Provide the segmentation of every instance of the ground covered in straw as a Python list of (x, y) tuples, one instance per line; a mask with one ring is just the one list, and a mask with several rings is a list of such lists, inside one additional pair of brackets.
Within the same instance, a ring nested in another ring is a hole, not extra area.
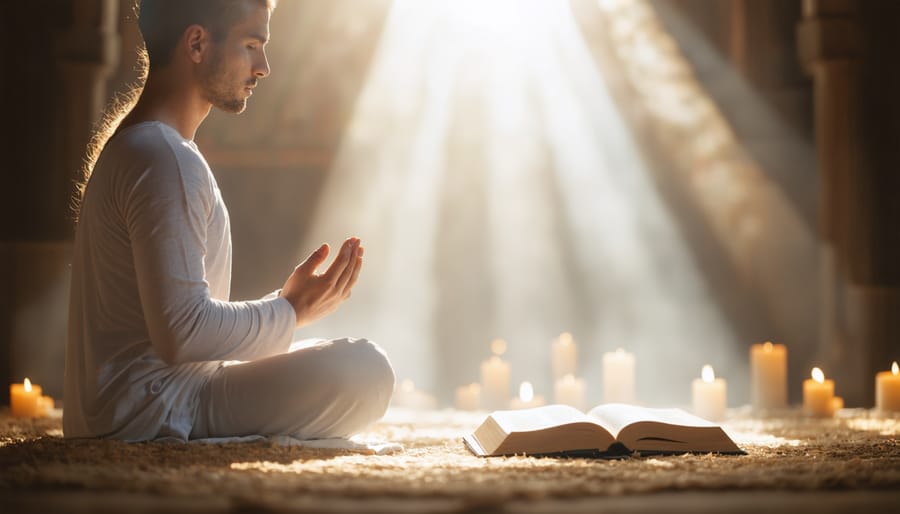
[(602, 497), (680, 491), (900, 491), (900, 418), (877, 417), (868, 411), (845, 411), (834, 420), (807, 420), (795, 412), (768, 419), (755, 419), (739, 411), (732, 412), (724, 427), (748, 454), (743, 456), (690, 455), (627, 458), (620, 460), (563, 459), (526, 457), (476, 458), (461, 444), (461, 436), (473, 430), (485, 415), (451, 411), (421, 412), (394, 410), (362, 437), (403, 444), (403, 450), (382, 456), (358, 451), (281, 446), (267, 442), (219, 444), (131, 443), (103, 440), (64, 440), (59, 419), (19, 420), (0, 414), (0, 497), (10, 499), (17, 495), (64, 491), (141, 494), (177, 498), (215, 497), (239, 504), (275, 505), (298, 495), (319, 498), (451, 498), (472, 505), (500, 505), (508, 501)]

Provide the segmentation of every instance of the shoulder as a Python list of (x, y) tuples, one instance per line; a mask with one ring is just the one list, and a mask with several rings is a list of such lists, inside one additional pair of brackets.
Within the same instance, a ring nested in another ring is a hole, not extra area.
[(100, 156), (91, 179), (105, 184), (121, 209), (126, 212), (137, 206), (161, 206), (167, 208), (172, 205), (187, 203), (208, 212), (215, 202), (214, 181), (208, 165), (194, 143), (181, 137), (174, 129), (158, 122), (146, 122), (124, 128), (110, 139)]
[(181, 137), (175, 129), (159, 122), (144, 122), (124, 128), (109, 140), (98, 161), (96, 172), (106, 172), (115, 176), (115, 181), (126, 188), (136, 186), (153, 184), (174, 186), (180, 185), (189, 189), (211, 189), (213, 182), (210, 169), (202, 155), (192, 142)]
[(202, 156), (192, 142), (184, 139), (172, 128), (159, 122), (144, 122), (124, 128), (109, 141), (103, 152), (117, 161), (123, 159), (127, 162), (137, 166), (174, 165), (190, 170), (208, 171), (208, 166)]

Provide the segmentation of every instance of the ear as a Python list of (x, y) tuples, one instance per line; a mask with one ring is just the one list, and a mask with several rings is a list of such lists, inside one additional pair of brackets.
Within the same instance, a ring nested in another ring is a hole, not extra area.
[(192, 62), (198, 64), (202, 61), (210, 43), (210, 34), (203, 26), (195, 24), (186, 28), (183, 37), (182, 42), (187, 51)]

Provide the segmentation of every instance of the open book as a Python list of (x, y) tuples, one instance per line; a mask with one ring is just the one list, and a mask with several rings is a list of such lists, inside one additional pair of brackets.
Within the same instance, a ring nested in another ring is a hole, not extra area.
[(495, 411), (471, 434), (464, 437), (465, 445), (477, 456), (491, 456), (521, 454), (543, 455), (558, 454), (609, 456), (622, 455), (634, 452), (658, 454), (665, 453), (709, 452), (735, 454), (744, 453), (719, 426), (678, 409), (656, 409), (613, 403), (597, 406), (587, 414), (567, 405), (553, 405), (521, 410)]

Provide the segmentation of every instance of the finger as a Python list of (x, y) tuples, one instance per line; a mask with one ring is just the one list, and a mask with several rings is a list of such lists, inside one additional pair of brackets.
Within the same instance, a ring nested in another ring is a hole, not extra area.
[(302, 272), (307, 275), (311, 275), (315, 273), (316, 268), (325, 261), (329, 253), (330, 249), (328, 243), (323, 243), (320, 247), (315, 250), (304, 262), (297, 266), (297, 270)]
[(355, 238), (348, 238), (344, 243), (339, 254), (329, 267), (325, 274), (329, 280), (331, 280), (333, 285), (337, 281), (351, 260), (352, 255), (359, 240)]
[(363, 263), (362, 254), (362, 250), (358, 254), (352, 274), (350, 278), (344, 288), (343, 292), (345, 296), (349, 296), (351, 291), (351, 290), (357, 281)]
[(335, 288), (339, 293), (343, 291), (354, 270), (359, 254), (360, 246), (355, 246), (352, 251), (350, 258), (347, 265), (338, 278), (335, 283)]

